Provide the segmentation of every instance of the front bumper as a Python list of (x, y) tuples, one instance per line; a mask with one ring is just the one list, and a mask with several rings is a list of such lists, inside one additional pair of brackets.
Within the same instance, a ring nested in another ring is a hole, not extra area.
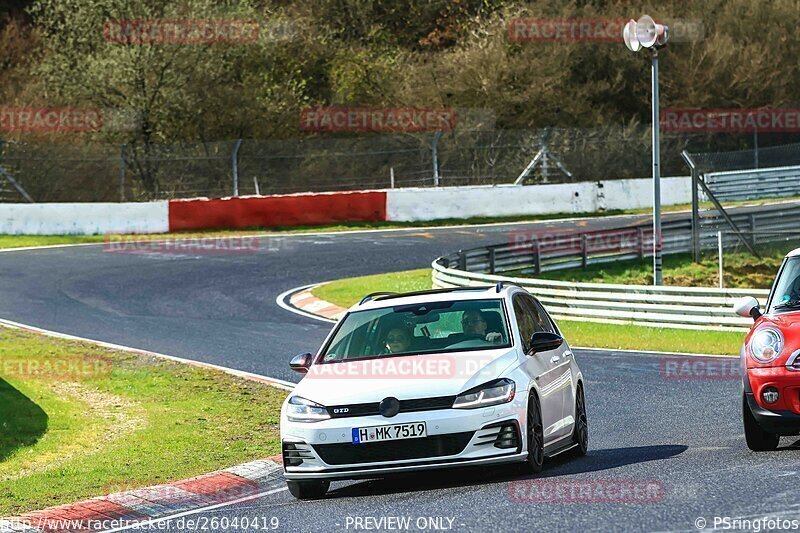
[[(393, 417), (371, 416), (339, 418), (313, 423), (296, 423), (283, 420), (281, 430), (284, 453), (285, 478), (291, 480), (316, 479), (348, 479), (384, 476), (388, 474), (448, 467), (491, 464), (525, 460), (526, 452), (519, 412), (516, 400), (504, 405), (470, 410), (448, 409), (430, 411), (401, 413)], [(358, 428), (425, 421), (428, 438), (360, 444), (352, 444), (352, 428)], [(497, 447), (501, 428), (513, 426), (517, 438), (512, 447)]]
[(745, 396), (748, 405), (756, 421), (761, 428), (771, 433), (784, 436), (800, 435), (800, 415), (786, 410), (770, 410), (762, 408), (756, 401), (753, 393), (746, 392)]
[[(795, 415), (800, 415), (800, 372), (796, 370), (791, 370), (784, 366), (752, 368), (747, 369), (747, 378), (744, 383), (745, 391), (753, 395), (755, 401), (761, 409), (771, 411), (785, 411)], [(768, 405), (762, 398), (763, 390), (768, 387), (773, 387), (779, 391), (779, 398), (777, 402)]]

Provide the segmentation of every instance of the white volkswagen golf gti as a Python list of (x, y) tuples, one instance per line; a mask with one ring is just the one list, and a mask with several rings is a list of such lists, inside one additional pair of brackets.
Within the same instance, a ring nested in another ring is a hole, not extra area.
[(284, 403), (281, 412), (281, 433), (284, 470), (289, 490), (297, 499), (323, 497), (331, 480), (380, 477), (395, 473), (459, 466), (519, 462), (522, 472), (540, 472), (545, 457), (571, 450), (583, 456), (588, 448), (588, 428), (582, 375), (570, 349), (556, 325), (536, 298), (520, 287), (502, 283), (490, 288), (432, 290), (405, 294), (373, 293), (351, 308), (330, 333), (318, 353), (297, 355), (291, 362), (291, 368), (305, 375)]

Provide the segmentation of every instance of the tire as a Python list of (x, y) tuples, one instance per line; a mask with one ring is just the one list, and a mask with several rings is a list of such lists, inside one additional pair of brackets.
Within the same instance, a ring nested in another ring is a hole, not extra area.
[(589, 438), (588, 429), (588, 419), (586, 409), (585, 397), (582, 384), (579, 384), (576, 395), (575, 416), (575, 427), (573, 433), (573, 440), (577, 445), (574, 449), (574, 453), (579, 456), (586, 456), (588, 449)]
[(532, 393), (529, 398), (527, 410), (526, 431), (527, 448), (528, 452), (524, 465), (524, 469), (527, 474), (542, 472), (544, 460), (544, 442), (542, 418), (540, 404), (536, 395)]
[(319, 499), (324, 497), (329, 487), (330, 483), (329, 481), (295, 481), (287, 480), (286, 482), (290, 493), (296, 498), (302, 500), (315, 499)]
[(777, 449), (780, 437), (777, 435), (766, 431), (759, 426), (750, 409), (745, 395), (743, 395), (743, 418), (746, 442), (749, 449), (753, 451), (773, 451)]

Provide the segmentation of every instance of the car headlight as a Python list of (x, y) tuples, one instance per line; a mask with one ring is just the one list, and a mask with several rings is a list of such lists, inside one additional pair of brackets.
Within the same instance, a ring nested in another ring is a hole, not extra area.
[(288, 420), (295, 422), (315, 422), (329, 419), (330, 415), (325, 407), (312, 401), (299, 396), (292, 396), (289, 400), (286, 412)]
[(481, 385), (468, 390), (460, 394), (454, 401), (453, 408), (467, 409), (485, 407), (509, 402), (513, 400), (515, 393), (515, 383), (511, 380), (507, 378), (502, 378)]
[(778, 329), (772, 328), (762, 328), (755, 333), (750, 341), (750, 353), (759, 363), (768, 363), (775, 360), (779, 357), (784, 346), (784, 339), (782, 334)]

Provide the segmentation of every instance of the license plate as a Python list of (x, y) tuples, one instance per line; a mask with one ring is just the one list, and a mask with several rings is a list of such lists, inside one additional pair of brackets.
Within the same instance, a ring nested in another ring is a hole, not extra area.
[(423, 422), (416, 423), (410, 423), (360, 428), (352, 428), (352, 442), (355, 444), (416, 438), (427, 437), (426, 424)]

